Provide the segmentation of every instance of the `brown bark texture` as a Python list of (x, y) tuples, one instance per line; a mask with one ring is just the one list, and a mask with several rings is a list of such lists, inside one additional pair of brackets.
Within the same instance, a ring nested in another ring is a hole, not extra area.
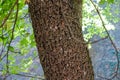
[(31, 16), (32, 24), (34, 32), (36, 42), (39, 54), (40, 60), (41, 63), (43, 68), (46, 80), (93, 80), (94, 77), (92, 65), (88, 52), (89, 54), (87, 47), (84, 43), (82, 32), (82, 0), (30, 0), (29, 4), (29, 11)]

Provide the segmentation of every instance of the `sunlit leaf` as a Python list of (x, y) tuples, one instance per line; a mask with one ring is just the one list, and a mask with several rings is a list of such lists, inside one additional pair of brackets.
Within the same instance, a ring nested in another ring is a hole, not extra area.
[(25, 38), (23, 38), (20, 42), (21, 45), (26, 46), (28, 45), (28, 40)]

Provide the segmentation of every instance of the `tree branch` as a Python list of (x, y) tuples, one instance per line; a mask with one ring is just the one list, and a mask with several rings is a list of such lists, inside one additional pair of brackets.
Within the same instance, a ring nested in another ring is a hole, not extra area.
[[(94, 3), (92, 0), (90, 0), (93, 5), (97, 13), (97, 12), (100, 19), (105, 30), (105, 31), (107, 33), (108, 37), (112, 45), (114, 47), (116, 53), (115, 54), (116, 54), (116, 58), (117, 58), (117, 65), (116, 65), (116, 69), (115, 72), (112, 74), (112, 77), (108, 78), (101, 77), (102, 78), (110, 80), (117, 76), (118, 73), (118, 69), (119, 69), (119, 63), (120, 61), (119, 60), (118, 54), (119, 52), (115, 44), (114, 43), (106, 27), (105, 27), (105, 23), (104, 22), (101, 15), (99, 10)], [(99, 76), (100, 77), (100, 76)]]
[(108, 36), (105, 37), (97, 40), (91, 41), (93, 42), (88, 41), (87, 44), (93, 44), (99, 42), (99, 41), (104, 40), (108, 38)]
[(7, 67), (6, 72), (9, 73), (9, 59), (8, 61), (9, 53), (8, 55), (9, 51), (9, 48), (14, 37), (14, 30), (16, 25), (18, 14), (18, 10), (19, 12), (18, 7), (18, 0), (16, 0), (15, 6), (16, 5), (17, 5), (17, 9), (15, 19), (13, 26), (12, 33), (10, 34), (12, 34), (10, 42), (9, 42), (7, 51), (5, 55), (6, 55), (7, 59), (6, 64), (6, 69)]
[(25, 74), (13, 74), (16, 75), (27, 77), (36, 78), (42, 80), (46, 80), (40, 76), (26, 75), (27, 74), (23, 75)]

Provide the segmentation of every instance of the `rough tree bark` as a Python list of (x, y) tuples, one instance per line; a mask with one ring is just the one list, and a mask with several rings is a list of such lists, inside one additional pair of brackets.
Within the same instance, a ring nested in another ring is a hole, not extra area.
[(29, 6), (29, 11), (31, 16), (32, 24), (35, 36), (35, 39), (36, 41), (39, 54), (39, 57), (44, 71), (45, 77), (48, 80), (94, 80), (93, 77), (94, 79), (92, 64), (88, 52), (89, 54), (87, 47), (84, 43), (82, 32), (82, 0), (30, 0), (28, 4)]

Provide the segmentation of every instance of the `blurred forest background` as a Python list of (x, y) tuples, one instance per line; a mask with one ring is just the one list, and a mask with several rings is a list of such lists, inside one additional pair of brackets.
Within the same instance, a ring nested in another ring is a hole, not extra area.
[[(24, 0), (19, 0), (19, 5), (16, 5), (16, 0), (0, 0), (0, 80), (44, 80), (44, 73), (40, 64), (40, 63), (36, 47), (36, 43), (35, 43), (33, 31), (29, 13), (28, 12), (28, 7)], [(120, 57), (120, 0), (82, 0), (84, 1), (83, 6), (83, 32), (85, 41), (88, 42), (88, 46), (94, 69), (95, 75), (95, 80), (120, 80), (120, 61), (119, 63)], [(9, 67), (9, 72), (7, 69), (8, 65)]]

